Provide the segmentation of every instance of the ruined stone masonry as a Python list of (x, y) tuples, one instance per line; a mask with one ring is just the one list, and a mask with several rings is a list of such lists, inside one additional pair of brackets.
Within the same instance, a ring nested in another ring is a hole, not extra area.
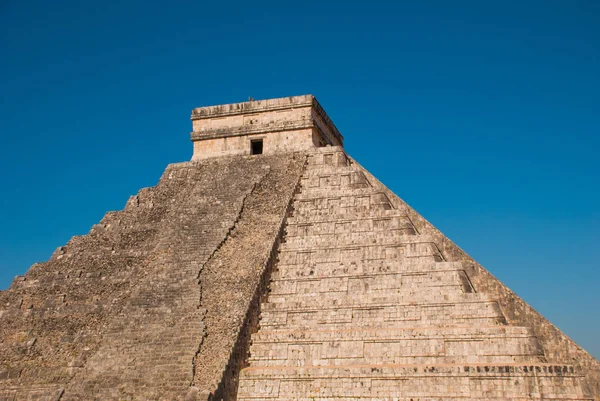
[(169, 165), (156, 187), (143, 189), (129, 200), (124, 210), (108, 213), (87, 235), (73, 238), (46, 262), (37, 264), (0, 294), (0, 401), (43, 400), (268, 400), (329, 401), (600, 400), (600, 363), (531, 308), (353, 160), (343, 149), (343, 137), (312, 95), (198, 108), (192, 112), (194, 153), (191, 162)]

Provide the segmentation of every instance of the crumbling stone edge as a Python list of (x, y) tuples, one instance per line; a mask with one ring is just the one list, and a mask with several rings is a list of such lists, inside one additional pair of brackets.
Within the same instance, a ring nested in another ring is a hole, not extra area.
[[(247, 361), (251, 342), (251, 335), (258, 331), (261, 304), (268, 295), (268, 289), (272, 272), (278, 260), (279, 246), (284, 240), (288, 216), (293, 216), (293, 202), (296, 194), (301, 193), (301, 183), (303, 174), (308, 164), (308, 156), (306, 156), (302, 170), (288, 203), (270, 251), (261, 270), (261, 277), (250, 302), (243, 322), (240, 328), (235, 344), (231, 351), (229, 359), (219, 383), (213, 393), (193, 387), (193, 380), (186, 401), (233, 401), (237, 399), (237, 391), (239, 374), (242, 369), (248, 365)], [(211, 259), (225, 243), (243, 215), (245, 201), (254, 191), (257, 186), (268, 176), (269, 172), (254, 185), (252, 189), (244, 198), (242, 207), (234, 223), (223, 240), (207, 260), (203, 266), (207, 265)], [(196, 376), (195, 365), (193, 379), (195, 380)], [(196, 354), (200, 352), (201, 343)], [(201, 268), (198, 277), (200, 277)]]
[[(200, 279), (204, 267), (208, 265), (215, 256), (225, 244), (235, 230), (244, 213), (247, 200), (255, 191), (270, 173), (270, 169), (255, 182), (250, 190), (246, 193), (241, 201), (241, 205), (234, 221), (225, 234), (220, 242), (213, 250), (209, 256), (200, 267), (197, 274), (196, 279), (199, 289), (200, 296), (199, 294), (198, 308), (202, 308), (202, 294), (203, 292), (202, 283)], [(192, 378), (190, 382), (190, 390), (186, 397), (186, 401), (204, 400), (208, 400), (209, 394), (201, 392), (199, 389), (194, 386), (197, 374), (197, 369), (196, 362), (206, 335), (206, 332), (204, 322), (204, 317), (206, 314), (206, 309), (203, 314), (202, 325), (202, 329), (204, 333), (193, 358), (192, 359)]]

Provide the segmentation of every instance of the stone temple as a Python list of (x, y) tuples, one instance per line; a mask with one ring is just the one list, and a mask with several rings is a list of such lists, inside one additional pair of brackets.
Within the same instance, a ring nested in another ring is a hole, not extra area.
[(600, 400), (600, 363), (529, 306), (351, 158), (343, 149), (343, 138), (313, 95), (195, 108), (192, 113), (194, 153), (191, 161), (169, 165), (157, 185), (131, 197), (122, 211), (110, 212), (84, 236), (75, 236), (46, 262), (35, 264), (7, 290), (0, 292), (0, 401), (141, 400), (266, 400), (331, 401)]

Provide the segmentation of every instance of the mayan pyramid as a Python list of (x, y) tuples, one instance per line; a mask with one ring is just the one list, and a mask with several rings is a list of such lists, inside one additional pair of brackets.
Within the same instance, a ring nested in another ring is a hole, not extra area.
[(110, 212), (84, 236), (75, 236), (46, 262), (37, 264), (0, 294), (0, 401), (135, 400), (266, 400), (331, 401), (600, 400), (600, 363), (529, 306), (345, 153), (343, 138), (314, 97), (309, 95), (193, 109), (193, 160), (168, 166), (155, 187), (143, 189), (129, 200), (122, 211)]

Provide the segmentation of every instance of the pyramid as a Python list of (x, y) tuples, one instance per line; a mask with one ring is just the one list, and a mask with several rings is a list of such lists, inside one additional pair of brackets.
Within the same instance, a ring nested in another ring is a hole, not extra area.
[(46, 262), (33, 265), (25, 275), (17, 277), (9, 289), (0, 293), (0, 401), (43, 400), (266, 400), (331, 401), (600, 400), (600, 363), (524, 302), (344, 152), (343, 138), (313, 95), (195, 108), (192, 113), (194, 154), (191, 161), (169, 165), (155, 187), (146, 188), (130, 198), (122, 211), (110, 212), (84, 236), (74, 237)]

